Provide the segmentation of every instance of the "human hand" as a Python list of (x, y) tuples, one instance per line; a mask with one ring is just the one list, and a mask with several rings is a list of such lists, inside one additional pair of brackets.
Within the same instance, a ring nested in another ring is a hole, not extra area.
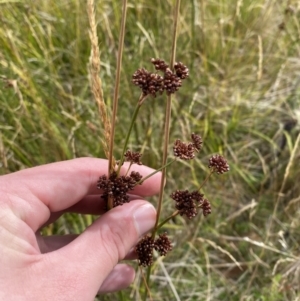
[[(0, 177), (0, 300), (19, 300), (84, 301), (93, 300), (98, 292), (112, 292), (126, 287), (134, 280), (134, 269), (126, 264), (117, 264), (123, 258), (132, 258), (132, 248), (143, 234), (147, 233), (154, 226), (156, 213), (152, 205), (136, 195), (134, 201), (115, 208), (104, 214), (104, 204), (100, 198), (100, 191), (95, 187), (99, 176), (107, 173), (108, 167), (107, 160), (90, 158), (81, 158), (27, 169)], [(65, 212), (73, 212), (85, 214), (103, 214), (79, 236), (75, 235), (43, 237), (39, 234), (39, 229), (55, 220)], [(160, 174), (156, 174), (141, 185), (136, 187), (133, 193), (142, 197), (156, 194), (159, 190)], [(135, 165), (133, 170), (140, 172), (144, 177), (153, 171), (144, 166)]]

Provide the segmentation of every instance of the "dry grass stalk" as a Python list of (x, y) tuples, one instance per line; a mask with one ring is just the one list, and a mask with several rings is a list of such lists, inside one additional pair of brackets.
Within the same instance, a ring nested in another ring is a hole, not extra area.
[[(95, 100), (98, 106), (99, 113), (104, 129), (104, 139), (101, 139), (101, 141), (105, 154), (108, 159), (109, 155), (109, 149), (111, 130), (111, 124), (107, 112), (107, 108), (104, 100), (101, 77), (99, 77), (100, 67), (100, 52), (98, 44), (97, 28), (95, 19), (95, 15), (94, 0), (87, 0), (87, 9), (90, 28), (89, 34), (91, 43), (91, 54), (89, 60), (89, 78), (92, 92)], [(115, 161), (113, 158), (113, 162)]]

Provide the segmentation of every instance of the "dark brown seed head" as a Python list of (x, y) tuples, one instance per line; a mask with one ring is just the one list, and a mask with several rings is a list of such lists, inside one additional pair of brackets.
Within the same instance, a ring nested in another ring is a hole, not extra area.
[(229, 171), (230, 169), (229, 164), (228, 164), (226, 159), (222, 156), (218, 154), (217, 155), (213, 155), (209, 160), (209, 164), (208, 167), (214, 171), (212, 172), (217, 172), (218, 174), (222, 174)]
[(133, 164), (134, 163), (140, 165), (142, 165), (142, 161), (141, 163), (140, 159), (142, 156), (143, 155), (138, 152), (135, 152), (128, 150), (127, 151), (124, 155), (126, 160), (124, 161), (128, 161)]
[(152, 58), (151, 61), (152, 64), (154, 65), (156, 70), (160, 71), (165, 72), (165, 70), (170, 66), (163, 60), (158, 58), (156, 59)]
[(184, 65), (180, 62), (176, 62), (174, 65), (175, 72), (176, 74), (180, 79), (184, 79), (188, 77), (189, 75), (189, 69)]
[(152, 265), (153, 261), (153, 250), (155, 245), (154, 244), (154, 239), (150, 236), (145, 236), (137, 245), (135, 248), (135, 252), (137, 253), (139, 265), (144, 266), (144, 267)]
[(193, 143), (185, 143), (183, 142), (179, 139), (177, 139), (174, 144), (173, 146), (173, 150), (174, 156), (184, 160), (190, 160), (194, 158), (195, 156), (195, 149)]
[(134, 73), (132, 77), (132, 81), (136, 86), (140, 87), (144, 95), (149, 95), (149, 94), (155, 97), (158, 92), (162, 93), (164, 90), (164, 81), (163, 77), (155, 73), (151, 73), (146, 70), (146, 69), (142, 68), (140, 69), (139, 69)]
[(192, 133), (191, 136), (193, 145), (196, 151), (199, 152), (201, 150), (203, 142), (201, 136), (194, 133)]
[(203, 214), (205, 217), (210, 214), (211, 214), (211, 206), (210, 202), (206, 199), (204, 199), (202, 204), (199, 206), (202, 210)]
[(132, 171), (130, 176), (121, 176), (117, 177), (117, 173), (115, 172), (112, 173), (108, 179), (106, 175), (101, 176), (98, 181), (97, 185), (98, 189), (103, 190), (103, 194), (101, 197), (106, 203), (109, 197), (113, 198), (113, 207), (119, 206), (129, 202), (129, 196), (126, 194), (130, 191), (133, 190), (142, 177), (138, 172)]
[(167, 233), (163, 233), (162, 235), (161, 233), (154, 243), (154, 247), (156, 251), (158, 251), (161, 256), (165, 256), (168, 252), (172, 250), (172, 246), (170, 241), (166, 234)]
[(165, 70), (164, 77), (164, 89), (165, 89), (167, 94), (169, 95), (175, 93), (181, 87), (182, 83), (181, 79), (168, 68)]
[(132, 171), (129, 177), (130, 181), (133, 183), (132, 190), (138, 181), (139, 182), (142, 178), (142, 175), (138, 172)]
[(171, 194), (171, 197), (176, 203), (175, 207), (179, 212), (180, 215), (185, 215), (190, 219), (196, 216), (198, 212), (198, 208), (203, 202), (203, 194), (199, 193), (198, 191), (194, 191), (190, 193), (188, 190), (183, 191), (179, 190), (177, 190)]

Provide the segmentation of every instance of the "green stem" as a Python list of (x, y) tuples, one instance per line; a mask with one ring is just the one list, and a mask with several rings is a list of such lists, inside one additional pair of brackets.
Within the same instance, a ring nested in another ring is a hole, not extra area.
[(157, 226), (156, 230), (158, 230), (166, 223), (171, 219), (177, 215), (179, 214), (179, 210), (176, 211), (162, 222)]
[(129, 174), (130, 169), (133, 164), (131, 161), (130, 164), (126, 172), (125, 176), (127, 176), (128, 172)]
[(205, 179), (202, 183), (198, 189), (199, 192), (206, 183), (212, 174), (213, 174), (214, 170), (211, 170), (209, 174), (207, 175)]
[(167, 163), (163, 166), (153, 172), (140, 180), (140, 181), (136, 183), (136, 185), (143, 184), (143, 182), (152, 176), (165, 168), (170, 165), (178, 159), (176, 158), (172, 160)]
[[(111, 124), (111, 134), (109, 148), (109, 159), (108, 157), (109, 165), (108, 163), (109, 168), (108, 172), (109, 176), (113, 171), (114, 169), (113, 162), (113, 153), (114, 141), (115, 129), (116, 119), (118, 104), (119, 91), (120, 79), (121, 71), (122, 59), (124, 44), (125, 28), (126, 20), (127, 4), (127, 0), (123, 0), (122, 18), (121, 23), (121, 27), (119, 39), (119, 44), (117, 62), (115, 85), (113, 103), (112, 121)], [(108, 204), (108, 208), (111, 209), (110, 206), (112, 204)], [(109, 203), (111, 203), (110, 200)]]
[(124, 160), (124, 155), (126, 151), (128, 144), (131, 133), (140, 108), (141, 106), (141, 99), (143, 99), (143, 96), (141, 96), (139, 101), (136, 107), (132, 117), (129, 129), (127, 133), (127, 134), (123, 148), (120, 161), (119, 162), (118, 166), (117, 175), (119, 175), (122, 164), (123, 166)]

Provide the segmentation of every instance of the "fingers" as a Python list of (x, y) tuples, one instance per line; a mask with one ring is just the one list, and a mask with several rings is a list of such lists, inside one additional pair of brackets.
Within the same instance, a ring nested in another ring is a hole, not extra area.
[[(87, 196), (77, 203), (64, 211), (64, 212), (68, 212), (84, 214), (99, 215), (104, 214), (107, 210), (105, 202), (103, 200), (100, 195), (90, 195), (88, 196)], [(141, 199), (141, 197), (136, 195), (129, 195), (129, 201), (133, 201), (139, 199)]]
[(40, 249), (40, 252), (44, 254), (45, 253), (51, 252), (59, 249), (65, 246), (71, 242), (79, 236), (75, 234), (64, 235), (48, 236), (42, 236), (38, 233), (39, 234), (36, 234), (37, 241)]
[[(65, 210), (52, 213), (47, 221), (42, 227), (44, 227), (52, 223), (57, 220), (60, 216), (67, 212), (74, 213), (84, 214), (95, 215), (101, 215), (108, 211), (107, 210), (105, 202), (102, 200), (100, 195), (89, 195), (74, 205), (69, 208)], [(137, 200), (142, 198), (139, 196), (133, 195), (129, 195), (129, 201), (132, 201)]]
[[(39, 248), (41, 253), (43, 254), (55, 251), (66, 246), (67, 245), (79, 236), (78, 234), (58, 235), (50, 236), (43, 236), (38, 233), (37, 232), (36, 236)], [(126, 260), (130, 260), (137, 259), (137, 255), (134, 250), (134, 248), (132, 248), (126, 255), (124, 259)]]
[(134, 269), (130, 266), (125, 264), (118, 264), (111, 272), (104, 281), (101, 286), (98, 292), (99, 293), (106, 293), (118, 291), (124, 289), (130, 285), (133, 281), (135, 276), (135, 273)]
[[(95, 222), (79, 236), (64, 247), (54, 252), (48, 253), (43, 255), (44, 261), (44, 266), (43, 270), (48, 271), (46, 276), (50, 279), (54, 279), (55, 275), (59, 275), (64, 280), (72, 281), (76, 281), (76, 286), (80, 285), (80, 291), (87, 291), (97, 293), (99, 289), (99, 281), (105, 283), (104, 281), (109, 275), (118, 262), (123, 259), (136, 244), (141, 236), (149, 231), (155, 225), (155, 209), (147, 202), (140, 200), (139, 200), (114, 208), (105, 214)], [(64, 264), (60, 264), (63, 260)]]
[[(99, 194), (97, 187), (97, 182), (100, 176), (107, 173), (108, 169), (108, 160), (91, 158), (80, 158), (41, 166), (24, 170), (4, 176), (0, 178), (0, 187), (9, 192), (16, 201), (10, 202), (13, 204), (18, 204), (12, 207), (16, 215), (20, 216), (35, 232), (38, 229), (49, 219), (50, 213), (65, 210), (75, 204), (88, 195)], [(160, 181), (160, 174), (156, 174), (144, 182), (143, 185), (139, 185), (134, 189), (133, 193), (143, 196), (149, 196), (158, 193)], [(154, 171), (145, 166), (134, 165), (131, 169), (140, 172), (144, 177)], [(126, 172), (126, 163), (122, 167), (121, 172)], [(17, 201), (20, 197), (24, 198), (24, 202)]]

